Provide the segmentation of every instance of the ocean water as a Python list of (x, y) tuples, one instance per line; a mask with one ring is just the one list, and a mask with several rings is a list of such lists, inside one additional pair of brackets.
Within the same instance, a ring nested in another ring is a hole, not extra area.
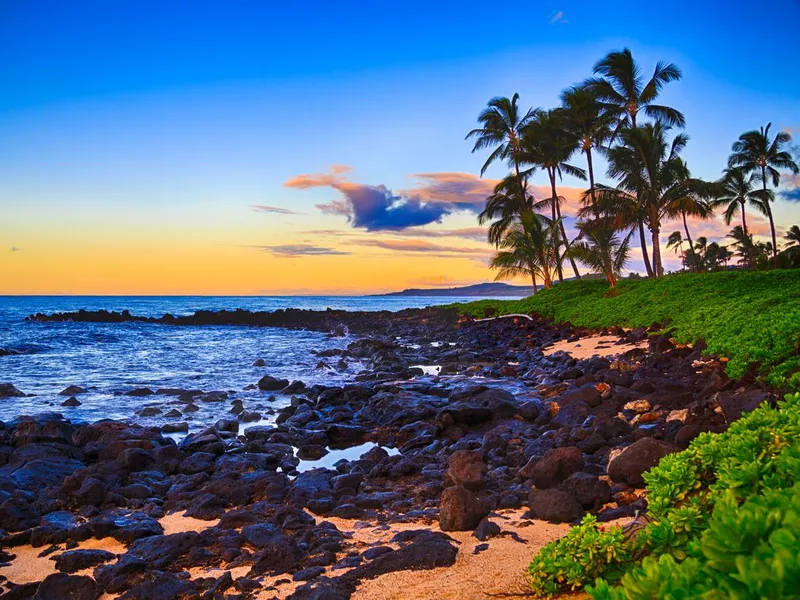
[[(345, 372), (315, 368), (320, 360), (311, 351), (345, 347), (353, 339), (329, 336), (321, 332), (233, 326), (172, 326), (138, 323), (107, 324), (26, 322), (26, 315), (83, 309), (130, 310), (132, 314), (152, 316), (190, 314), (197, 310), (243, 309), (261, 311), (291, 308), (323, 310), (327, 308), (371, 311), (400, 309), (475, 300), (467, 297), (162, 297), (0, 296), (0, 347), (23, 353), (0, 357), (0, 382), (10, 382), (31, 397), (0, 399), (0, 420), (6, 421), (18, 416), (56, 411), (73, 420), (91, 422), (106, 418), (123, 419), (148, 425), (187, 421), (194, 431), (227, 415), (231, 402), (198, 403), (200, 411), (177, 418), (165, 418), (162, 414), (185, 404), (167, 396), (130, 397), (123, 393), (137, 387), (194, 389), (233, 392), (232, 397), (241, 398), (246, 408), (264, 414), (261, 424), (273, 422), (267, 412), (285, 405), (290, 398), (242, 389), (266, 374), (291, 380), (333, 385), (352, 380), (361, 367), (353, 362)], [(66, 397), (57, 394), (73, 383), (90, 391), (77, 397), (82, 404), (77, 407), (61, 407)], [(149, 406), (156, 406), (163, 412), (147, 418), (136, 413)], [(266, 367), (252, 367), (253, 362), (262, 357)]]

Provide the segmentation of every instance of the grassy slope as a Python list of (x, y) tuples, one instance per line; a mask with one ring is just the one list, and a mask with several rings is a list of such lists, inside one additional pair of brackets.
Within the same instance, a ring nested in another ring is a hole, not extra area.
[(669, 321), (674, 337), (681, 342), (691, 343), (699, 339), (705, 340), (711, 353), (717, 353), (729, 359), (728, 372), (732, 377), (741, 377), (750, 363), (757, 362), (773, 384), (800, 390), (800, 269), (762, 272), (724, 272), (708, 274), (678, 274), (655, 280), (622, 280), (613, 293), (603, 280), (568, 281), (524, 300), (485, 300), (455, 306), (465, 314), (482, 317), (489, 313), (536, 313), (578, 326), (601, 327), (616, 325), (627, 327), (648, 326)]

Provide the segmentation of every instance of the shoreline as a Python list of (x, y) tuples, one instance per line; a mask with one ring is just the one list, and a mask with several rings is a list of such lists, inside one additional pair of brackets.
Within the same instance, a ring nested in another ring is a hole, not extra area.
[[(722, 361), (702, 355), (702, 347), (675, 345), (665, 334), (648, 338), (648, 331), (575, 329), (536, 318), (478, 322), (414, 309), (387, 324), (371, 315), (355, 326), (366, 333), (346, 348), (366, 366), (347, 386), (300, 388), (273, 426), (251, 427), (225, 412), (236, 404), (236, 397), (221, 399), (217, 426), (187, 435), (179, 444), (153, 429), (111, 420), (79, 425), (53, 417), (24, 418), (0, 429), (0, 527), (6, 532), (0, 540), (11, 566), (0, 566), (0, 575), (19, 585), (12, 593), (22, 598), (28, 588), (56, 585), (134, 599), (157, 589), (167, 597), (240, 594), (256, 598), (394, 598), (398, 588), (409, 598), (470, 598), (468, 591), (496, 583), (498, 593), (518, 593), (525, 566), (543, 544), (562, 534), (588, 510), (607, 523), (628, 519), (647, 506), (641, 492), (641, 473), (666, 453), (680, 450), (702, 431), (721, 431), (744, 411), (777, 396), (761, 384), (728, 380)], [(34, 552), (49, 549), (79, 566), (99, 559), (75, 575), (50, 574), (43, 581), (13, 581)], [(298, 471), (298, 454), (321, 457), (332, 448), (356, 448), (368, 442), (375, 445), (357, 457), (335, 463), (334, 468)], [(453, 345), (425, 346), (426, 358), (442, 368), (439, 376), (416, 370), (404, 345), (440, 338), (447, 329)], [(68, 552), (113, 539), (113, 555)], [(264, 378), (263, 392), (285, 382)]]

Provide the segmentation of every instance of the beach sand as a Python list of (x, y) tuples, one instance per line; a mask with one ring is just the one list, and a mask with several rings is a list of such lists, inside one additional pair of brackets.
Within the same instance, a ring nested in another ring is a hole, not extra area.
[(605, 335), (585, 337), (573, 342), (563, 340), (555, 343), (542, 350), (545, 355), (551, 355), (557, 352), (562, 351), (567, 353), (574, 358), (578, 360), (590, 358), (594, 356), (607, 357), (616, 356), (637, 348), (647, 348), (647, 342), (629, 343), (618, 344), (620, 338), (617, 336)]

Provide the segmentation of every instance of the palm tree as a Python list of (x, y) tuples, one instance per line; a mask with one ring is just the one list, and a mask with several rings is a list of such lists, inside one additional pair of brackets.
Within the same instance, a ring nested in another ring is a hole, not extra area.
[(510, 100), (506, 97), (493, 97), (487, 104), (486, 108), (479, 114), (478, 121), (482, 127), (471, 130), (464, 139), (476, 138), (472, 153), (487, 148), (494, 148), (481, 170), (481, 177), (491, 164), (497, 160), (505, 161), (513, 166), (519, 187), (525, 188), (520, 169), (522, 152), (521, 137), (521, 132), (535, 114), (535, 110), (530, 109), (523, 114), (518, 106), (519, 94), (515, 93)]
[[(478, 216), (478, 222), (482, 225), (492, 220), (488, 230), (488, 242), (498, 247), (506, 230), (514, 223), (518, 216), (534, 210), (534, 198), (527, 193), (526, 187), (520, 186), (516, 177), (512, 174), (501, 180), (495, 187), (492, 194), (488, 198), (484, 209)], [(523, 182), (527, 179), (528, 172), (522, 172)]]
[(686, 217), (691, 216), (704, 220), (713, 218), (713, 205), (704, 198), (715, 195), (715, 186), (690, 178), (688, 168), (683, 162), (683, 171), (679, 176), (691, 186), (684, 194), (676, 196), (667, 208), (668, 215), (675, 218), (680, 217), (685, 231), (690, 253), (689, 259), (699, 271), (703, 263), (694, 256), (694, 248)]
[(796, 225), (792, 225), (787, 231), (784, 237), (787, 241), (787, 247), (800, 247), (800, 226)]
[(774, 221), (767, 193), (767, 183), (770, 179), (775, 187), (780, 183), (781, 170), (786, 170), (797, 175), (800, 169), (789, 152), (783, 149), (792, 139), (790, 134), (786, 132), (779, 132), (774, 139), (770, 139), (771, 122), (765, 127), (761, 127), (758, 131), (754, 130), (743, 133), (731, 148), (733, 152), (729, 159), (729, 167), (740, 167), (745, 173), (755, 173), (757, 177), (762, 183), (762, 192), (771, 230), (773, 256), (777, 255), (777, 242)]
[(748, 231), (745, 210), (748, 203), (761, 209), (765, 206), (764, 201), (769, 202), (772, 195), (771, 190), (766, 197), (763, 190), (759, 190), (753, 185), (757, 178), (754, 174), (748, 174), (739, 168), (727, 168), (719, 183), (720, 187), (720, 195), (712, 203), (713, 207), (724, 206), (723, 218), (726, 225), (730, 225), (737, 212), (741, 212), (742, 230), (746, 235)]
[[(523, 144), (525, 151), (525, 163), (544, 168), (549, 176), (552, 197), (542, 202), (551, 208), (551, 220), (559, 225), (565, 246), (570, 246), (562, 218), (561, 209), (562, 197), (558, 195), (556, 180), (561, 178), (563, 173), (585, 180), (587, 176), (583, 170), (566, 162), (578, 148), (579, 142), (577, 136), (565, 129), (563, 116), (557, 110), (537, 112), (523, 131)], [(569, 259), (576, 278), (581, 279), (574, 259)], [(560, 265), (558, 271), (559, 280), (563, 279)]]
[(628, 47), (621, 51), (613, 51), (593, 66), (596, 77), (588, 79), (584, 85), (592, 88), (603, 103), (604, 109), (618, 120), (620, 127), (637, 127), (637, 116), (641, 110), (650, 118), (661, 121), (668, 125), (680, 127), (685, 127), (685, 120), (682, 113), (673, 108), (654, 103), (665, 84), (681, 79), (682, 73), (676, 65), (659, 61), (656, 66), (652, 77), (646, 82)]
[(617, 281), (628, 260), (630, 251), (629, 242), (632, 231), (623, 238), (619, 238), (612, 217), (601, 217), (591, 221), (583, 222), (577, 225), (580, 232), (578, 239), (566, 252), (566, 256), (575, 258), (594, 272), (604, 275), (612, 288), (616, 286)]
[(592, 206), (596, 205), (594, 176), (592, 154), (593, 148), (600, 148), (612, 135), (612, 128), (616, 119), (613, 114), (603, 110), (603, 104), (598, 98), (596, 92), (590, 88), (573, 86), (561, 93), (562, 108), (560, 109), (564, 118), (564, 122), (569, 131), (578, 138), (580, 151), (586, 155), (589, 181), (589, 189)]
[(663, 220), (688, 209), (713, 193), (713, 186), (696, 178), (691, 178), (687, 167), (679, 155), (689, 139), (685, 134), (676, 135), (670, 143), (667, 136), (671, 128), (660, 121), (635, 128), (623, 130), (620, 135), (621, 144), (608, 150), (608, 176), (621, 180), (616, 188), (598, 188), (598, 201), (605, 214), (616, 215), (631, 226), (635, 219), (647, 226), (651, 233), (652, 251), (652, 269), (656, 278), (663, 275), (663, 269), (659, 237)]
[(672, 250), (680, 254), (682, 259), (685, 261), (685, 256), (683, 250), (683, 241), (682, 235), (680, 231), (675, 231), (668, 236), (667, 244), (667, 248)]
[(754, 267), (757, 262), (760, 250), (754, 242), (751, 234), (745, 233), (742, 227), (737, 225), (729, 232), (728, 236), (734, 240), (733, 245), (736, 249), (735, 255), (741, 259), (738, 261), (746, 267)]
[(490, 263), (490, 268), (499, 270), (495, 280), (509, 279), (524, 275), (531, 277), (535, 291), (536, 289), (536, 277), (540, 275), (547, 290), (553, 286), (553, 274), (559, 267), (561, 262), (560, 247), (562, 243), (558, 223), (532, 212), (520, 216), (506, 231), (499, 245), (500, 249)]

